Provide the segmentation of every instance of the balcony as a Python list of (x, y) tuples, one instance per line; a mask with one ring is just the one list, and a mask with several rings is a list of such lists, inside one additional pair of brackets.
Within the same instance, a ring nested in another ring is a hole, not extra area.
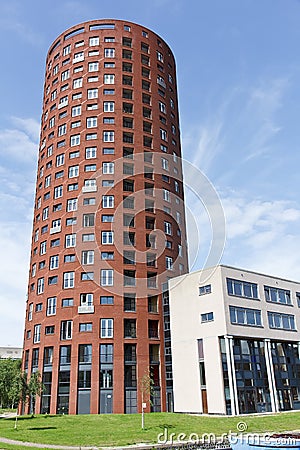
[(94, 305), (83, 305), (78, 307), (78, 314), (87, 314), (94, 313)]
[(82, 189), (82, 193), (95, 192), (97, 191), (97, 186), (95, 185), (92, 185), (88, 186), (83, 186)]
[(61, 232), (61, 226), (62, 225), (50, 228), (50, 235), (55, 234)]
[(68, 104), (68, 100), (67, 100), (60, 102), (58, 105), (58, 109), (61, 109), (67, 106)]

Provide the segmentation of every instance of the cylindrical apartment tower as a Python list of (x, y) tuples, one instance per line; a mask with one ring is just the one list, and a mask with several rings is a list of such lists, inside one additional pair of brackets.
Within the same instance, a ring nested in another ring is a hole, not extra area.
[(109, 19), (86, 22), (68, 29), (55, 40), (47, 55), (39, 152), (28, 295), (24, 339), (23, 369), (29, 374), (39, 371), (46, 389), (36, 403), (36, 412), (70, 414), (95, 413), (133, 413), (142, 411), (164, 411), (172, 409), (172, 382), (167, 285), (168, 279), (188, 271), (175, 61), (169, 46), (155, 33), (135, 23)]

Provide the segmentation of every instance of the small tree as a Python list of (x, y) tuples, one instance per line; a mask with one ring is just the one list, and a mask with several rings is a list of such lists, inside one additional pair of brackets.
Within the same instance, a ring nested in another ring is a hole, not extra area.
[(148, 398), (151, 405), (151, 396), (153, 393), (153, 388), (154, 382), (152, 376), (152, 375), (149, 370), (145, 372), (145, 373), (140, 379), (139, 384), (139, 388), (141, 393), (142, 403), (142, 429), (146, 428), (145, 427), (145, 423), (144, 412), (146, 400)]
[(7, 408), (15, 408), (18, 401), (19, 395), (19, 388), (21, 369), (20, 371), (21, 361), (19, 360), (8, 359), (0, 361), (0, 407)]
[(31, 374), (28, 384), (28, 395), (30, 398), (31, 402), (30, 406), (31, 414), (34, 415), (35, 411), (36, 397), (41, 395), (43, 391), (44, 387), (42, 382), (41, 379), (41, 375), (39, 371), (38, 371)]

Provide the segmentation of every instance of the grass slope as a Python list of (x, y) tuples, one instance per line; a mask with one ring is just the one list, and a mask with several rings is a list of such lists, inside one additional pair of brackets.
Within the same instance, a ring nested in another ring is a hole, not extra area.
[[(239, 433), (240, 427), (246, 427), (246, 433), (262, 433), (271, 431), (275, 432), (300, 429), (300, 411), (279, 414), (260, 416), (226, 417), (198, 416), (170, 413), (153, 413), (145, 415), (145, 430), (141, 430), (141, 415), (99, 415), (61, 416), (41, 415), (33, 418), (26, 416), (18, 418), (18, 428), (14, 429), (15, 419), (0, 419), (0, 436), (16, 440), (47, 444), (85, 446), (121, 446), (139, 443), (157, 443), (158, 435), (166, 430), (168, 439), (173, 432), (175, 441), (180, 433), (184, 433), (187, 439), (191, 434), (200, 438), (205, 433), (212, 433), (219, 435), (226, 433)], [(0, 448), (9, 448), (4, 445), (0, 443)], [(162, 435), (161, 441), (165, 439)]]

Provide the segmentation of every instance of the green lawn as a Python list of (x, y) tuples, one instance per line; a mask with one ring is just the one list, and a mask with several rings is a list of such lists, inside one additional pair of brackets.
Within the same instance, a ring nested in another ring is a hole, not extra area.
[[(300, 412), (296, 412), (259, 416), (227, 417), (198, 416), (170, 413), (154, 413), (145, 415), (145, 430), (141, 430), (141, 415), (103, 415), (57, 416), (43, 415), (34, 417), (26, 416), (18, 418), (18, 429), (14, 429), (15, 419), (0, 419), (0, 436), (16, 440), (39, 443), (64, 445), (85, 446), (94, 446), (99, 447), (103, 446), (126, 445), (138, 443), (157, 443), (158, 435), (166, 429), (168, 437), (174, 432), (174, 441), (180, 433), (184, 433), (188, 437), (192, 434), (200, 437), (205, 433), (213, 433), (217, 435), (230, 432), (237, 433), (239, 423), (243, 422), (242, 427), (246, 425), (247, 433), (274, 431), (274, 432), (300, 429)], [(8, 446), (0, 443), (0, 448), (11, 448)], [(165, 440), (162, 435), (160, 441)]]

